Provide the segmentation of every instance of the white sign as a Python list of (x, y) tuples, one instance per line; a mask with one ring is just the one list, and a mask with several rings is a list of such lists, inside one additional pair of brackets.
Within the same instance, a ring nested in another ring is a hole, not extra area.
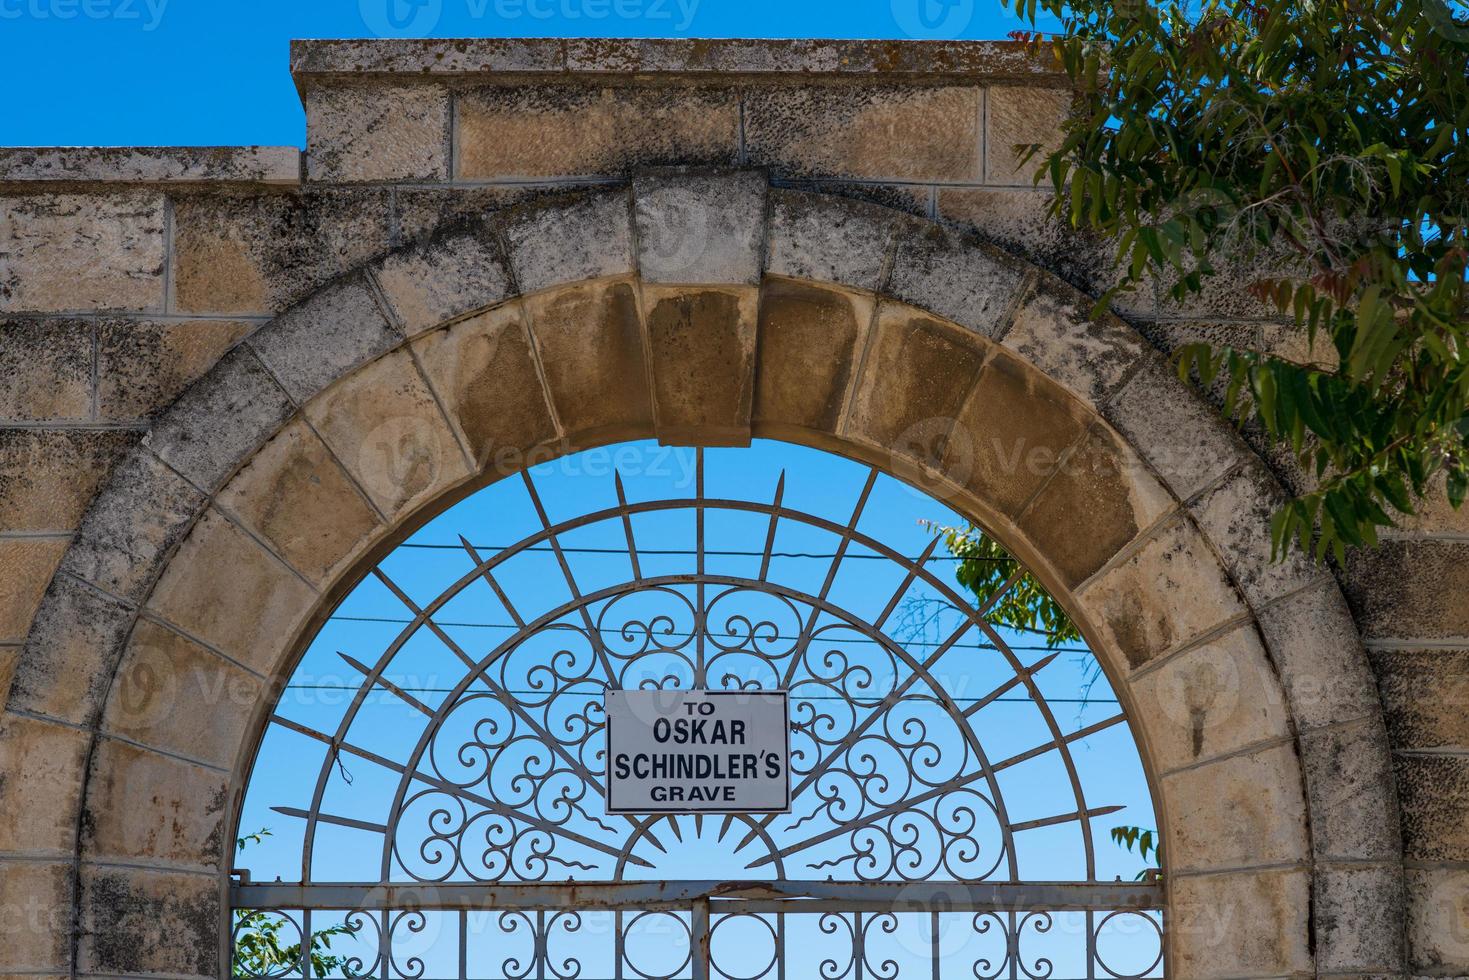
[(718, 691), (608, 690), (605, 701), (608, 747), (607, 812), (633, 814), (674, 813), (784, 813), (790, 810), (788, 698), (786, 692)]

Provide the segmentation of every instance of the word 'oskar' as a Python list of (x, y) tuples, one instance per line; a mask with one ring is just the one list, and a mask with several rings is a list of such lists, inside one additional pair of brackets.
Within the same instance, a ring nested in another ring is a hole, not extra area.
[(608, 750), (607, 809), (608, 813), (785, 812), (789, 809), (789, 779), (788, 704), (786, 692), (658, 691), (607, 691), (606, 700)]

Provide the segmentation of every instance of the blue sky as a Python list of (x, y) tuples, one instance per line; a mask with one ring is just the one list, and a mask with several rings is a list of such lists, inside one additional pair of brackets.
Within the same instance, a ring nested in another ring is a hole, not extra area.
[(0, 0), (0, 79), (12, 97), (0, 122), (0, 145), (303, 145), (305, 120), (288, 70), (288, 42), (294, 38), (345, 38), (398, 34), (449, 37), (619, 36), (664, 37), (1001, 38), (1024, 24), (994, 0), (461, 0)]

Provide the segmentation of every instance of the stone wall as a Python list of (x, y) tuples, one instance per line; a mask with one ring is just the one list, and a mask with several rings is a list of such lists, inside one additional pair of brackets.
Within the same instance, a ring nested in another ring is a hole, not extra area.
[[(1107, 243), (1076, 238), (1047, 216), (1048, 198), (1016, 163), (1016, 143), (1053, 144), (1070, 97), (1059, 72), (1011, 45), (862, 42), (477, 41), (473, 42), (311, 42), (295, 45), (291, 62), (309, 118), (305, 154), (292, 148), (0, 150), (0, 646), (0, 696), (34, 651), (107, 646), (109, 594), (141, 594), (147, 582), (127, 579), (128, 556), (172, 551), (184, 533), (162, 515), (193, 518), (201, 504), (187, 488), (133, 502), (157, 520), (136, 521), (136, 539), (111, 542), (120, 577), (99, 593), (74, 563), (76, 533), (100, 488), (136, 478), (118, 470), (188, 388), (273, 318), (369, 263), (497, 212), (526, 213), (577, 188), (617, 189), (651, 168), (736, 168), (760, 170), (776, 188), (858, 199), (953, 227), (1094, 295), (1109, 283)], [(1376, 549), (1355, 555), (1339, 573), (1358, 631), (1322, 632), (1336, 589), (1272, 606), (1266, 630), (1348, 654), (1366, 644), (1391, 742), (1393, 770), (1372, 764), (1381, 723), (1293, 717), (1306, 767), (1329, 768), (1342, 777), (1309, 826), (1317, 852), (1360, 803), (1396, 792), (1401, 803), (1408, 969), (1427, 976), (1469, 973), (1469, 733), (1459, 699), (1469, 682), (1469, 515), (1435, 503)], [(0, 901), (48, 920), (39, 942), (0, 944), (0, 976), (82, 973), (83, 898), (78, 869), (80, 826), (37, 815), (78, 811), (83, 787), (47, 774), (114, 765), (123, 737), (102, 757), (86, 738), (109, 692), (80, 696), (76, 712), (41, 712), (17, 685), (0, 725)], [(1125, 296), (1117, 311), (1161, 350), (1199, 337), (1308, 355), (1297, 337), (1244, 295), (1242, 270), (1185, 310), (1150, 295)], [(1262, 533), (1269, 509), (1231, 511), (1221, 444), (1200, 435), (1151, 465), (1220, 539)], [(1342, 922), (1398, 922), (1380, 888), (1355, 888), (1345, 870), (1317, 887), (1310, 951)], [(1391, 935), (1353, 930), (1363, 948), (1314, 958), (1314, 973), (1393, 972)], [(951, 298), (942, 316), (973, 330), (973, 296), (962, 292), (971, 269), (956, 264), (907, 299), (933, 310), (935, 289)], [(433, 288), (397, 305), (409, 336), (453, 316), (456, 286), (440, 277)], [(1114, 422), (1140, 445), (1149, 425), (1205, 434), (1218, 425), (1199, 404), (1177, 402), (1170, 417)], [(588, 280), (611, 276), (604, 243), (543, 239)], [(69, 603), (92, 633), (54, 635), (32, 618), (50, 588), (49, 604)], [(132, 968), (124, 957), (100, 972), (207, 974), (192, 961)], [(1269, 446), (1255, 446), (1287, 486), (1301, 481)], [(55, 798), (7, 797), (6, 785), (48, 786)], [(474, 295), (513, 284), (464, 280), (462, 290)], [(133, 846), (169, 861), (166, 841)], [(1040, 367), (1059, 378), (1071, 371), (1064, 357)], [(232, 405), (230, 389), (189, 394)], [(113, 796), (117, 806), (147, 806), (137, 794)], [(229, 447), (194, 446), (205, 463)], [(820, 373), (824, 352), (811, 351), (811, 377)], [(379, 516), (404, 502), (373, 501)], [(311, 325), (330, 342), (333, 322)], [(376, 278), (390, 285), (392, 262)]]

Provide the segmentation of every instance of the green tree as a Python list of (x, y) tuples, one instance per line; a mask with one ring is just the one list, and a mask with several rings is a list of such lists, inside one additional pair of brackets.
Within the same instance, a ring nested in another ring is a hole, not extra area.
[(1115, 827), (1109, 832), (1113, 842), (1129, 853), (1136, 849), (1140, 858), (1151, 866), (1136, 874), (1136, 880), (1141, 881), (1160, 876), (1163, 863), (1162, 845), (1156, 830), (1132, 826)]
[(1225, 267), (1264, 269), (1250, 289), (1311, 341), (1334, 349), (1338, 365), (1303, 365), (1260, 351), (1191, 345), (1179, 354), (1180, 373), (1228, 380), (1228, 411), (1241, 421), (1256, 418), (1270, 437), (1290, 446), (1314, 483), (1277, 514), (1272, 531), (1277, 555), (1297, 542), (1318, 558), (1376, 542), (1376, 528), (1392, 525), (1442, 484), (1455, 508), (1469, 489), (1469, 324), (1466, 312), (1466, 241), (1469, 219), (1469, 0), (1223, 0), (1155, 5), (1139, 0), (1013, 0), (1032, 24), (1048, 13), (1064, 25), (1058, 36), (1020, 35), (1054, 50), (1079, 93), (1077, 111), (1035, 178), (1052, 184), (1058, 216), (1116, 240), (1120, 284), (1100, 301), (1161, 278), (1174, 300), (1186, 300)]
[(940, 535), (949, 553), (960, 560), (956, 568), (956, 578), (959, 584), (975, 596), (977, 609), (993, 604), (985, 616), (987, 620), (1017, 631), (1034, 633), (1043, 637), (1047, 646), (1056, 647), (1082, 640), (1080, 632), (1068, 615), (1039, 582), (991, 537), (972, 524), (962, 528), (927, 524), (929, 529)]
[[(294, 929), (283, 916), (262, 910), (235, 910), (234, 915), (232, 977), (285, 977), (300, 974), (302, 952), (300, 940), (289, 944), (285, 936)], [(332, 940), (340, 935), (355, 939), (355, 930), (345, 923), (311, 933), (309, 948), (311, 976), (328, 977), (339, 974), (349, 978), (358, 976), (350, 958), (331, 952)], [(262, 843), (272, 833), (268, 828), (237, 838), (237, 853), (243, 852), (249, 845)]]

